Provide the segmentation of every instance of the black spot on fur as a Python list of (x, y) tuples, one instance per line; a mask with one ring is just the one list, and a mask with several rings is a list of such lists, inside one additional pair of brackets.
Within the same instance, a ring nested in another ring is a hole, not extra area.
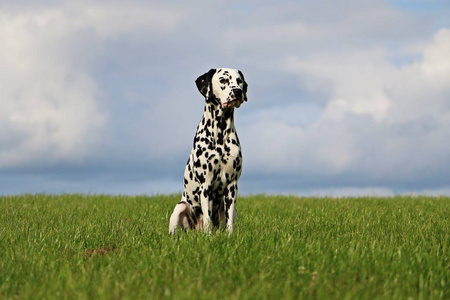
[(197, 172), (196, 176), (198, 180), (200, 183), (201, 184), (203, 184), (205, 182), (205, 178), (203, 174), (198, 174)]
[(201, 166), (200, 159), (197, 159), (195, 163), (194, 164), (195, 167), (197, 168)]

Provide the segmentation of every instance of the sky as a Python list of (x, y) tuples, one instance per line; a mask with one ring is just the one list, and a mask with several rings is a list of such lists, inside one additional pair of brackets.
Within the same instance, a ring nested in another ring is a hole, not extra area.
[(292, 194), (308, 196), (385, 196), (401, 194), (450, 195), (450, 18), (450, 0), (402, 0), (206, 1), (4, 1), (0, 1), (0, 194), (43, 193), (62, 193), (153, 194), (181, 192), (184, 167), (191, 149), (196, 127), (203, 114), (204, 100), (195, 85), (195, 79), (212, 68), (227, 67), (242, 70), (248, 84), (248, 102), (235, 111), (235, 125), (240, 138), (244, 160), (243, 171), (239, 184), (240, 194)]

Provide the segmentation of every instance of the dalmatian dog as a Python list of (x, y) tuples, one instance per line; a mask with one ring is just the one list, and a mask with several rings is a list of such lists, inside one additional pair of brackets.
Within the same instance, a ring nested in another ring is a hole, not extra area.
[(204, 114), (197, 128), (191, 152), (184, 173), (184, 189), (181, 200), (176, 206), (170, 218), (169, 233), (174, 234), (177, 228), (188, 229), (199, 229), (205, 232), (211, 232), (212, 228), (226, 228), (230, 234), (233, 230), (235, 220), (237, 216), (236, 207), (236, 200), (238, 189), (237, 183), (242, 171), (242, 159), (241, 148), (234, 124), (234, 109), (239, 107), (247, 98), (247, 84), (241, 71), (227, 68), (212, 69), (198, 78), (196, 82), (197, 88), (205, 98)]

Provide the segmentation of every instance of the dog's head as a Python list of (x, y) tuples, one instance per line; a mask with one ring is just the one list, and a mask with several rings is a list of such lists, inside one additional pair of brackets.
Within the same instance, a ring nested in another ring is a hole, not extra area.
[(220, 103), (221, 107), (225, 109), (238, 107), (245, 101), (247, 101), (247, 84), (241, 71), (235, 69), (223, 68), (218, 69), (213, 69), (199, 77), (196, 81), (197, 88), (207, 101), (215, 101)]

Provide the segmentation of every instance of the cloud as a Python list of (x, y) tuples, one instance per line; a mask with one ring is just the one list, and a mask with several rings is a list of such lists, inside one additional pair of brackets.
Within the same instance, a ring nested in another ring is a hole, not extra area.
[(307, 1), (297, 2), (288, 1), (247, 3), (236, 2), (205, 2), (198, 6), (158, 1), (54, 2), (2, 3), (0, 18), (1, 57), (0, 64), (0, 175), (10, 179), (2, 184), (19, 190), (26, 180), (27, 191), (82, 191), (84, 187), (92, 191), (107, 192), (158, 190), (158, 185), (165, 191), (180, 191), (183, 169), (203, 107), (203, 100), (193, 81), (211, 67), (236, 67), (243, 71), (249, 84), (249, 101), (236, 112), (236, 124), (243, 147), (244, 163), (241, 191), (339, 191), (343, 193), (354, 191), (385, 193), (399, 187), (427, 190), (438, 188), (444, 192), (450, 164), (445, 144), (449, 137), (449, 54), (448, 6), (425, 11), (404, 9), (404, 3), (379, 1)]
[[(367, 182), (381, 182), (385, 184), (401, 181), (406, 184), (429, 172), (449, 176), (448, 172), (442, 165), (449, 165), (450, 161), (447, 154), (446, 147), (442, 147), (442, 141), (448, 140), (450, 133), (449, 126), (450, 68), (446, 56), (449, 52), (450, 30), (442, 28), (422, 50), (421, 59), (415, 62), (398, 66), (390, 62), (386, 52), (381, 49), (369, 49), (365, 51), (338, 53), (318, 53), (305, 58), (288, 57), (281, 67), (286, 72), (298, 76), (302, 86), (313, 93), (322, 88), (328, 89), (329, 97), (319, 117), (308, 125), (298, 126), (267, 116), (244, 128), (246, 151), (253, 154), (246, 160), (247, 166), (252, 172), (261, 174), (282, 173), (301, 175), (348, 176), (352, 174), (363, 174)], [(359, 182), (360, 178), (354, 178), (353, 184)], [(351, 178), (346, 184), (352, 184)]]
[(285, 60), (283, 69), (288, 72), (303, 75), (304, 84), (305, 88), (309, 88), (313, 91), (326, 85), (330, 85), (332, 90), (331, 95), (332, 99), (328, 102), (322, 117), (326, 119), (341, 120), (347, 112), (358, 114), (368, 114), (377, 120), (381, 120), (389, 106), (389, 101), (383, 89), (385, 84), (393, 79), (388, 77), (393, 73), (393, 67), (386, 61), (382, 51), (376, 49), (363, 52), (346, 52), (342, 54), (331, 53), (317, 54), (312, 56), (307, 59), (300, 60), (294, 57), (290, 57)]
[(2, 109), (0, 113), (0, 169), (62, 163), (77, 164), (98, 152), (105, 141), (104, 135), (107, 130), (109, 111), (104, 92), (100, 89), (93, 65), (108, 50), (103, 47), (110, 41), (134, 36), (134, 40), (138, 41), (142, 33), (152, 36), (161, 36), (173, 30), (176, 26), (180, 15), (166, 8), (142, 3), (131, 6), (118, 2), (111, 2), (100, 4), (62, 2), (57, 5), (46, 5), (19, 10), (15, 5), (6, 6), (0, 17), (0, 37), (2, 41), (2, 54), (0, 58), (0, 94)]
[[(307, 33), (304, 25), (300, 22), (295, 22), (286, 24), (285, 23), (262, 26), (252, 26), (238, 30), (229, 30), (225, 32), (225, 39), (230, 42), (235, 46), (238, 46), (244, 44), (251, 44), (258, 43), (260, 46), (265, 44), (266, 45), (277, 43), (283, 43), (295, 39), (302, 39), (307, 36)], [(268, 35), (272, 39), (267, 40)]]
[(76, 161), (86, 156), (89, 151), (90, 143), (94, 142), (106, 119), (106, 115), (98, 109), (96, 98), (100, 93), (94, 80), (78, 65), (70, 57), (70, 52), (64, 44), (64, 39), (75, 30), (69, 25), (63, 22), (63, 15), (56, 11), (43, 11), (45, 12), (7, 15), (5, 12), (0, 15), (0, 37), (2, 41), (2, 54), (0, 58), (0, 95), (2, 107), (0, 114), (1, 123), (0, 138), (2, 145), (0, 149), (0, 168), (20, 167), (31, 163), (41, 164), (68, 159)]
[(111, 1), (113, 2), (99, 4), (97, 3), (86, 2), (81, 5), (78, 1), (76, 5), (69, 4), (70, 10), (76, 11), (79, 15), (76, 17), (79, 22), (83, 22), (93, 29), (100, 38), (112, 38), (126, 34), (133, 35), (145, 32), (145, 34), (160, 36), (172, 31), (176, 28), (180, 20), (180, 14), (174, 10), (153, 4), (143, 2), (131, 4), (118, 1)]

